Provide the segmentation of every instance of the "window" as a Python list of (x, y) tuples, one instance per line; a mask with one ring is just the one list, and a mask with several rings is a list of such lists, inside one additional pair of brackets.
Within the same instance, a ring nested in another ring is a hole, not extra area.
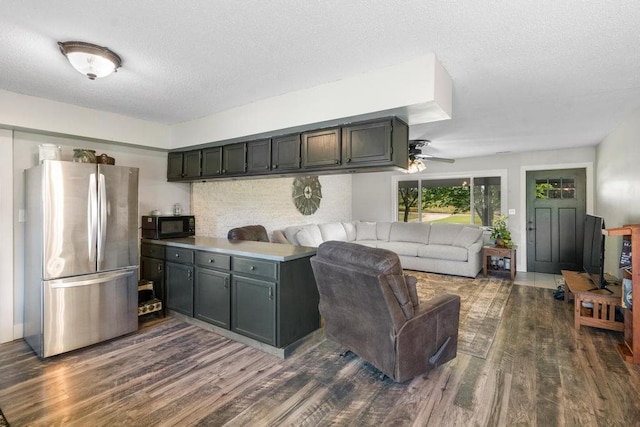
[(464, 177), (433, 179), (414, 179), (398, 180), (397, 184), (398, 204), (397, 217), (398, 221), (411, 222), (430, 222), (471, 223), (487, 226), (493, 224), (493, 219), (501, 214), (501, 184), (502, 180), (500, 176), (470, 176)]
[(551, 179), (536, 180), (536, 199), (571, 199), (575, 198), (575, 180), (572, 178), (549, 178)]

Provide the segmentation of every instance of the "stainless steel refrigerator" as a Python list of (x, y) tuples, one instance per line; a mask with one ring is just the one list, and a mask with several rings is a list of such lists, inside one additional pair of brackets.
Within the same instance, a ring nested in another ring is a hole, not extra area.
[(118, 166), (46, 160), (41, 165), (25, 170), (26, 209), (25, 238), (25, 339), (40, 357), (47, 357), (93, 344), (137, 330), (138, 228), (138, 169)]

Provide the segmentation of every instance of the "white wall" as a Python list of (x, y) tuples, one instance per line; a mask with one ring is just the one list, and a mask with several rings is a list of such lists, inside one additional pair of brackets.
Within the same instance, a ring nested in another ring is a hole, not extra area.
[[(506, 206), (502, 206), (504, 214), (514, 208), (517, 214), (509, 216), (509, 224), (514, 242), (518, 245), (518, 253), (517, 270), (526, 272), (526, 236), (525, 231), (526, 219), (523, 174), (527, 170), (568, 168), (573, 167), (583, 167), (592, 169), (595, 162), (595, 146), (585, 148), (505, 154), (483, 157), (459, 159), (453, 164), (433, 162), (426, 162), (427, 170), (412, 176), (421, 177), (439, 177), (456, 173), (463, 176), (472, 172), (476, 174), (481, 171), (495, 171), (507, 169), (507, 185)], [(395, 220), (393, 206), (395, 191), (392, 184), (392, 176), (403, 172), (392, 172), (394, 173), (353, 174), (353, 192), (354, 196), (353, 219), (385, 221)], [(594, 186), (588, 190), (587, 201), (587, 209), (594, 204)]]
[[(597, 152), (596, 174), (597, 202), (596, 213), (604, 218), (606, 227), (611, 228), (640, 223), (640, 168), (637, 163), (640, 158), (640, 110), (626, 118), (598, 147)], [(605, 252), (605, 272), (621, 277), (618, 265), (621, 247), (621, 237), (607, 237)]]
[[(190, 210), (190, 186), (186, 183), (166, 183), (167, 155), (165, 151), (71, 138), (67, 138), (22, 132), (14, 132), (12, 143), (12, 153), (0, 160), (3, 172), (10, 175), (7, 184), (13, 180), (12, 197), (3, 198), (14, 203), (5, 203), (9, 208), (10, 221), (13, 231), (13, 251), (9, 254), (13, 268), (13, 281), (0, 281), (0, 295), (8, 294), (7, 287), (13, 285), (13, 326), (12, 337), (8, 336), (9, 332), (3, 329), (2, 342), (22, 337), (24, 289), (24, 223), (19, 221), (20, 210), (24, 209), (24, 184), (23, 171), (38, 164), (39, 143), (53, 143), (62, 146), (62, 160), (72, 161), (72, 148), (87, 148), (96, 150), (97, 154), (106, 153), (116, 159), (116, 165), (135, 167), (139, 167), (139, 212), (141, 216), (156, 208), (169, 214), (175, 202), (181, 203), (186, 213)], [(3, 298), (0, 302), (0, 312), (4, 312), (10, 301)], [(4, 149), (5, 144), (0, 141), (0, 149)]]
[(292, 225), (351, 220), (352, 180), (351, 175), (327, 175), (319, 177), (323, 197), (319, 208), (313, 215), (304, 216), (296, 209), (292, 199), (292, 185), (295, 177), (244, 180), (218, 181), (192, 184), (192, 210), (196, 218), (196, 233), (203, 236), (218, 237), (226, 237), (229, 229), (240, 226), (258, 224), (264, 225), (271, 238), (272, 231)]
[(21, 130), (30, 130), (52, 134), (79, 136), (88, 139), (93, 139), (168, 149), (170, 148), (170, 130), (168, 125), (160, 124), (112, 113), (77, 106), (2, 90), (0, 90), (0, 127)]
[(13, 304), (14, 296), (13, 261), (13, 247), (11, 243), (13, 239), (13, 225), (12, 206), (13, 192), (12, 179), (13, 175), (11, 167), (6, 167), (11, 165), (12, 151), (12, 132), (0, 129), (0, 198), (3, 202), (0, 206), (0, 241), (5, 243), (0, 246), (0, 343), (14, 340), (14, 308)]

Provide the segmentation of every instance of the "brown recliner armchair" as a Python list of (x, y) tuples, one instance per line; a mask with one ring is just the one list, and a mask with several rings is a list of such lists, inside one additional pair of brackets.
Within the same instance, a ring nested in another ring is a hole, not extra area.
[(460, 300), (459, 296), (444, 294), (419, 304), (416, 288), (416, 278), (404, 276), (398, 256), (393, 252), (346, 242), (329, 241), (320, 245), (316, 255), (310, 259), (320, 295), (319, 310), (324, 319), (326, 337), (338, 343), (368, 362), (396, 382), (404, 382), (456, 357), (457, 348)]
[(260, 225), (251, 225), (247, 226), (239, 227), (229, 230), (227, 238), (230, 240), (241, 240), (256, 241), (269, 242), (268, 234), (264, 226)]

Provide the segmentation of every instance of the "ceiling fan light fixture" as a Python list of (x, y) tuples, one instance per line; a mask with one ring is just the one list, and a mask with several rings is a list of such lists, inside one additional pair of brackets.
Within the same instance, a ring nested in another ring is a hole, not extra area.
[(67, 58), (72, 66), (79, 72), (85, 75), (92, 80), (99, 78), (105, 77), (116, 71), (121, 67), (122, 61), (119, 56), (108, 48), (89, 43), (77, 41), (69, 41), (67, 42), (57, 42), (61, 52)]
[(426, 167), (422, 161), (418, 159), (412, 158), (410, 158), (407, 170), (407, 173), (417, 173), (422, 171), (426, 169)]

